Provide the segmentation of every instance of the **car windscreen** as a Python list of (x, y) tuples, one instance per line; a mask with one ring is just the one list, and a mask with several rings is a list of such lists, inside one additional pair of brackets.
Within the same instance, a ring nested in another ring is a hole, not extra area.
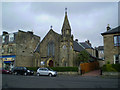
[(48, 70), (53, 71), (51, 68), (48, 68)]

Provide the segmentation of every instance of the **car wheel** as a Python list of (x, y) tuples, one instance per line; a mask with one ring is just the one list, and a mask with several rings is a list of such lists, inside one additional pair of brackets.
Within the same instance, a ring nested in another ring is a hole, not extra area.
[(15, 72), (13, 73), (16, 75), (19, 73)]
[(37, 76), (40, 76), (39, 72), (38, 74), (37, 72)]
[(24, 75), (26, 76), (27, 74), (25, 71)]
[(52, 77), (52, 74), (50, 72), (49, 76)]

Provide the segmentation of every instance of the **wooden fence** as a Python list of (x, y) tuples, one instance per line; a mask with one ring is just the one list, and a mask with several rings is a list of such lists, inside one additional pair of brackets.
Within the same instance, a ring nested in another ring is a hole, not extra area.
[(95, 61), (97, 62), (85, 63), (80, 64), (81, 72), (82, 74), (87, 72), (95, 70), (99, 68), (99, 62)]

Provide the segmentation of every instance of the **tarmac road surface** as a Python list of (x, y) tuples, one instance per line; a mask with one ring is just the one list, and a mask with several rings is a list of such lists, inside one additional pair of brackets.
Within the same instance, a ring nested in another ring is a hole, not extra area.
[(107, 78), (103, 77), (105, 78), (99, 76), (97, 77), (87, 76), (73, 75), (75, 76), (71, 75), (58, 75), (57, 77), (41, 76), (27, 76), (17, 75), (13, 75), (3, 74), (2, 77), (2, 88), (118, 88), (118, 82), (120, 79), (116, 78)]

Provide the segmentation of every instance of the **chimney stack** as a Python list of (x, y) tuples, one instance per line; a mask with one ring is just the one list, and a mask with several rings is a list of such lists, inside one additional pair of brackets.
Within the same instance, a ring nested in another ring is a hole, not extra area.
[(5, 31), (4, 32), (3, 30), (3, 35), (5, 35), (9, 33)]
[(78, 39), (75, 39), (76, 42), (78, 42)]
[(108, 23), (107, 30), (108, 31), (111, 29)]
[(85, 41), (90, 47), (91, 45), (91, 44), (89, 40)]

